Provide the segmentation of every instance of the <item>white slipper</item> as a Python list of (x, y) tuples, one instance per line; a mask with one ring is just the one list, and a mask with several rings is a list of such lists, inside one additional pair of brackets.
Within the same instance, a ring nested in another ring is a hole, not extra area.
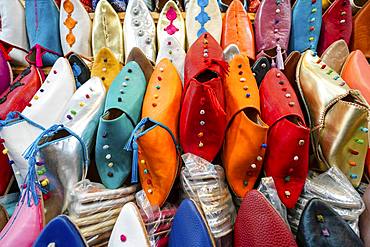
[(129, 1), (126, 11), (126, 15), (124, 20), (123, 29), (125, 44), (124, 43), (126, 58), (126, 60), (132, 48), (136, 47), (140, 48), (147, 57), (149, 59), (154, 62), (156, 57), (156, 29), (155, 24), (150, 12), (145, 4), (142, 0), (138, 0), (134, 1)]
[(60, 8), (60, 35), (61, 43), (64, 55), (73, 52), (86, 57), (92, 57), (91, 44), (92, 26), (92, 22), (89, 15), (85, 9), (82, 3), (78, 0), (62, 0)]

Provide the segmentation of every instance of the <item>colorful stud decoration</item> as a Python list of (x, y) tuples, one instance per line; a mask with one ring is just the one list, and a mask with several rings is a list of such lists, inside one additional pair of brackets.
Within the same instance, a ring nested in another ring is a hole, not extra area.
[(322, 232), (323, 236), (328, 237), (330, 236), (329, 232), (327, 228), (323, 229)]
[(72, 120), (73, 119), (71, 115), (67, 115), (67, 117), (66, 115), (67, 119)]
[(108, 162), (108, 167), (112, 168), (114, 164), (111, 162), (109, 164)]
[(148, 189), (148, 193), (151, 194), (153, 193), (153, 190), (152, 189)]
[(350, 174), (350, 178), (353, 179), (357, 179), (358, 178), (357, 174)]
[(128, 84), (125, 82), (123, 82), (122, 85), (123, 87), (127, 87)]
[(81, 107), (85, 106), (85, 103), (84, 102), (80, 102), (79, 105)]
[(203, 132), (200, 132), (196, 135), (199, 137), (203, 137)]
[(245, 82), (246, 80), (246, 78), (242, 77), (240, 78), (240, 82)]
[(144, 169), (144, 174), (148, 174), (149, 173), (148, 169)]
[(8, 153), (8, 149), (4, 148), (6, 149), (3, 149), (2, 153), (5, 155)]
[(267, 148), (267, 144), (265, 143), (264, 143), (260, 146), (263, 148)]
[(158, 105), (156, 103), (152, 103), (152, 106), (155, 107)]
[(291, 96), (291, 94), (290, 93), (286, 93), (285, 96), (286, 98), (290, 98)]
[(285, 191), (284, 193), (287, 198), (289, 198), (291, 194), (290, 191)]
[(204, 115), (205, 114), (205, 110), (200, 110), (200, 115)]
[(104, 157), (108, 160), (111, 159), (111, 154), (108, 154)]
[(244, 86), (243, 88), (244, 90), (248, 90), (248, 86)]
[(294, 102), (289, 102), (289, 106), (293, 107), (295, 104)]
[(365, 133), (368, 133), (368, 128), (362, 127), (361, 126), (360, 130)]
[(356, 162), (352, 161), (349, 161), (350, 166), (356, 166)]
[(341, 21), (340, 19), (340, 24), (344, 24), (346, 22), (343, 18)]
[(257, 161), (262, 161), (264, 159), (260, 156), (257, 156)]
[(121, 242), (126, 242), (127, 239), (125, 235), (121, 234), (120, 237)]
[(298, 146), (303, 146), (305, 143), (306, 142), (302, 139), (303, 140), (299, 140), (298, 144), (300, 145)]
[(256, 169), (257, 165), (256, 167), (256, 164), (251, 164), (251, 168), (254, 169)]
[(140, 160), (140, 162), (143, 166), (145, 164), (145, 160)]
[(165, 68), (161, 67), (159, 68), (160, 72), (163, 72), (165, 70), (163, 69)]
[(34, 100), (38, 100), (39, 98), (36, 94), (34, 97)]
[(158, 89), (160, 89), (160, 85), (156, 85), (156, 89), (160, 90)]
[(108, 174), (106, 174), (110, 177), (113, 177), (113, 173), (112, 172), (108, 172)]
[(358, 151), (351, 149), (350, 148), (350, 153), (354, 155), (358, 155), (360, 153)]
[(324, 216), (320, 214), (316, 215), (316, 217), (317, 221), (322, 223), (323, 221), (324, 223)]
[(201, 141), (198, 145), (199, 148), (202, 148), (204, 145)]
[(294, 156), (293, 160), (294, 158), (294, 161), (298, 161), (299, 159), (299, 157), (298, 156)]
[(280, 13), (280, 9), (276, 9), (275, 13), (276, 12), (278, 15)]
[(203, 126), (205, 125), (205, 121), (200, 121), (200, 125)]
[(248, 185), (248, 181), (244, 180), (243, 183), (244, 186), (247, 186)]
[(76, 115), (78, 113), (74, 110), (72, 110), (70, 111), (72, 115)]
[(249, 93), (247, 93), (246, 96), (248, 98), (252, 95)]
[(356, 139), (355, 142), (359, 144), (364, 144), (364, 140), (362, 139)]

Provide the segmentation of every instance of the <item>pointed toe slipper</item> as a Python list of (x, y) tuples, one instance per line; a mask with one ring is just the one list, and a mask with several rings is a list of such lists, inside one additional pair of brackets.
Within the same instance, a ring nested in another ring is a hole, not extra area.
[(144, 74), (139, 66), (136, 62), (132, 61), (125, 66), (113, 82), (107, 94), (104, 112), (100, 119), (95, 150), (95, 158), (98, 171), (103, 183), (107, 188), (114, 189), (119, 187), (123, 184), (130, 173), (132, 156), (130, 152), (124, 151), (123, 149), (140, 118), (142, 104), (146, 88), (146, 82)]
[(61, 44), (64, 55), (66, 55), (71, 52), (77, 53), (86, 57), (92, 57), (91, 42), (92, 26), (92, 22), (89, 15), (85, 9), (82, 3), (78, 0), (62, 0), (61, 4), (60, 13), (60, 36)]
[(107, 92), (111, 84), (121, 70), (122, 66), (109, 48), (103, 47), (98, 53), (95, 58), (94, 64), (93, 64), (91, 72), (91, 76), (95, 76), (100, 77), (103, 82)]
[(95, 10), (95, 13), (92, 30), (92, 48), (93, 56), (96, 57), (100, 50), (105, 47), (110, 49), (116, 58), (119, 62), (123, 63), (124, 59), (124, 54), (122, 26), (118, 15), (111, 5), (107, 0), (100, 0)]
[(175, 68), (168, 59), (163, 59), (156, 67), (149, 82), (143, 103), (142, 114), (142, 119), (135, 128), (125, 148), (127, 150), (133, 151), (132, 174), (131, 183), (137, 183), (139, 175), (141, 185), (151, 205), (162, 206), (166, 200), (170, 193), (178, 172), (180, 162), (178, 140), (178, 127), (182, 87), (180, 78)]
[(264, 163), (264, 169), (267, 176), (272, 176), (274, 180), (278, 194), (281, 200), (287, 208), (294, 208), (295, 205), (303, 189), (308, 174), (310, 130), (306, 125), (302, 111), (300, 107), (298, 99), (293, 89), (288, 80), (281, 71), (275, 68), (269, 71), (262, 82), (260, 89), (261, 105), (262, 117), (270, 127), (268, 134), (267, 147)]
[(265, 153), (268, 125), (263, 122), (260, 116), (260, 97), (258, 92), (258, 88), (250, 67), (248, 58), (242, 55), (236, 55), (230, 62), (230, 71), (225, 80), (225, 94), (227, 105), (226, 109), (228, 122), (223, 150), (223, 159), (226, 176), (232, 190), (239, 198), (243, 198), (246, 193), (253, 188), (256, 181), (259, 176), (262, 169), (263, 159)]

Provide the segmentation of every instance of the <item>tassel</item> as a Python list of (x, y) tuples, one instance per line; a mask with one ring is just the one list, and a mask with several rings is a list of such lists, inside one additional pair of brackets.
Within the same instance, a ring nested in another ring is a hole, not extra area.
[(274, 59), (272, 57), (271, 61), (272, 60), (271, 64), (271, 68), (276, 68), (276, 64)]
[(277, 68), (280, 70), (284, 70), (284, 62), (281, 49), (280, 45), (277, 45), (277, 55), (276, 60)]
[(138, 145), (135, 139), (133, 143), (132, 142), (133, 153), (132, 170), (131, 183), (135, 184), (138, 183)]
[(42, 56), (41, 46), (37, 44), (36, 45), (35, 47), (36, 51), (36, 67), (41, 68), (43, 67)]

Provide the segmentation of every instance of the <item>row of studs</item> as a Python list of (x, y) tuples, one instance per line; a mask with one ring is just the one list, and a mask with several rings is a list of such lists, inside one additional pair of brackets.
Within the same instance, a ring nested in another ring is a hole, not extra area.
[[(71, 116), (75, 116), (79, 113), (74, 109), (72, 109), (68, 112), (70, 112), (70, 114), (67, 114), (66, 117), (68, 120), (73, 120), (73, 117)], [(82, 101), (78, 103), (80, 104), (79, 105), (81, 108), (85, 106), (86, 104), (86, 103)], [(86, 94), (85, 97), (88, 101), (91, 97), (90, 94)], [(92, 87), (91, 87), (89, 88), (90, 92), (92, 92), (93, 94), (94, 90)]]
[[(316, 220), (320, 223), (324, 223), (325, 219), (323, 215), (319, 214), (316, 215)], [(323, 235), (323, 236), (328, 237), (330, 236), (329, 230), (327, 228), (323, 228), (321, 231)]]
[(313, 31), (315, 30), (314, 23), (316, 21), (316, 17), (315, 16), (317, 12), (317, 9), (314, 5), (316, 4), (317, 0), (311, 0), (311, 4), (312, 8), (311, 11), (311, 15), (310, 22), (311, 24), (309, 28), (310, 36), (309, 38), (310, 46), (311, 49), (315, 49), (314, 41), (315, 39), (313, 35)]
[[(110, 146), (108, 144), (104, 144), (101, 148), (107, 152), (105, 156), (105, 158), (107, 162), (107, 166), (110, 168), (111, 168), (115, 165), (114, 164), (112, 161), (111, 163), (112, 155), (109, 151)], [(125, 76), (124, 81), (121, 85), (120, 94), (124, 96), (125, 92), (123, 88), (125, 88), (129, 85), (127, 83), (130, 79), (130, 77), (129, 76)], [(108, 133), (106, 132), (104, 132), (102, 136), (103, 139), (105, 139), (108, 137)], [(112, 171), (109, 171), (107, 174), (108, 177), (113, 177), (114, 175)], [(118, 102), (122, 103), (123, 101), (122, 97), (118, 97), (117, 100)], [(132, 69), (128, 69), (127, 71), (129, 74), (132, 73)], [(106, 71), (106, 68), (103, 68), (103, 72)], [(104, 62), (107, 62), (105, 58)]]
[[(261, 163), (263, 159), (264, 158), (260, 155), (259, 154), (256, 158), (255, 162), (250, 165), (250, 167), (252, 170), (247, 171), (245, 180), (243, 180), (243, 184), (244, 186), (248, 186), (248, 178), (250, 178), (257, 167), (257, 163)], [(242, 90), (247, 91), (248, 91), (247, 80), (243, 75), (244, 73), (242, 69), (243, 69), (243, 65), (242, 64), (238, 64), (239, 73), (238, 71), (239, 78), (239, 82), (240, 80), (242, 86)], [(264, 143), (260, 146), (264, 149), (266, 149), (267, 148), (267, 144)], [(249, 92), (245, 94), (246, 99), (247, 98), (250, 98), (251, 94)], [(265, 66), (266, 68), (266, 64), (265, 64), (260, 65), (264, 68)], [(258, 176), (258, 175), (259, 174), (255, 175)]]

